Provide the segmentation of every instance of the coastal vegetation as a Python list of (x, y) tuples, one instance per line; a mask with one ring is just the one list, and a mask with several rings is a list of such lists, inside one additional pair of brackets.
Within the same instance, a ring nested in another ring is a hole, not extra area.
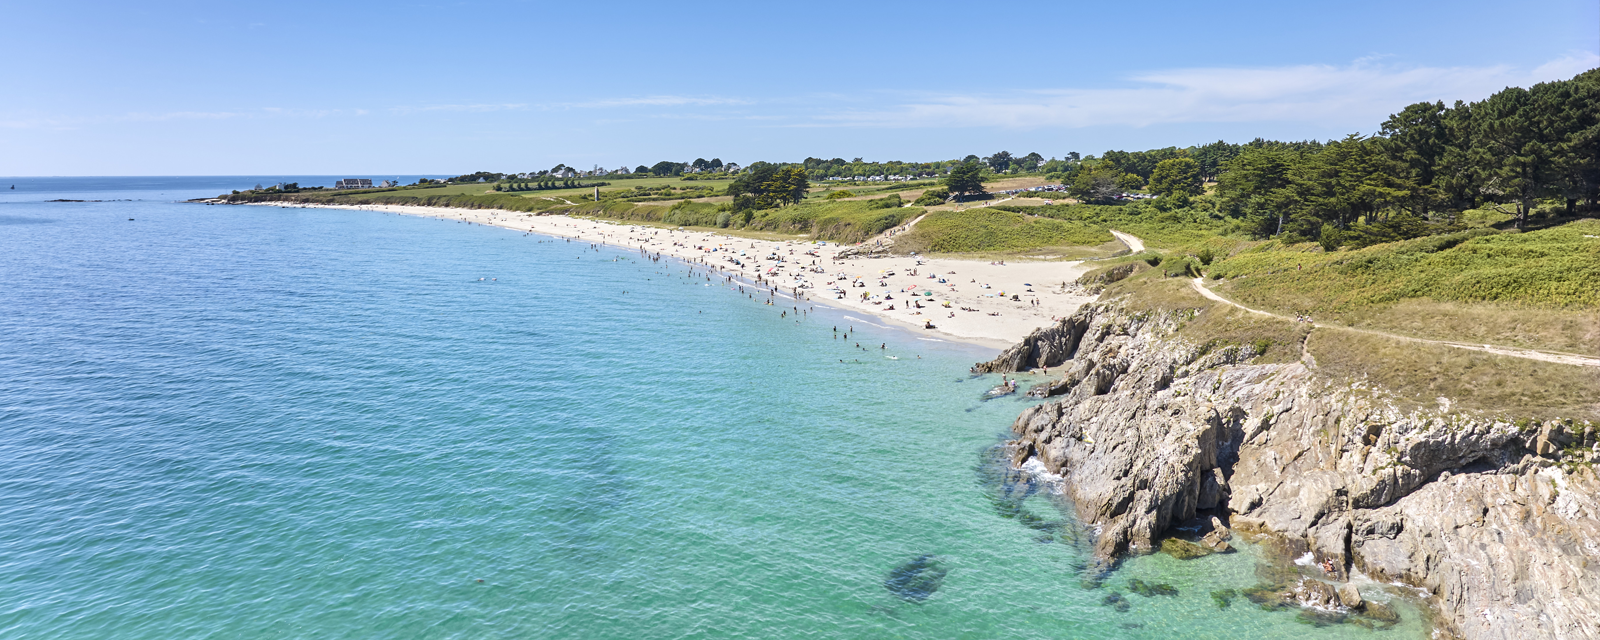
[(1062, 246), (1092, 246), (1114, 241), (1113, 237), (1104, 227), (1077, 220), (1064, 220), (989, 209), (970, 209), (958, 211), (937, 211), (928, 214), (904, 237), (897, 240), (896, 247), (908, 251), (945, 253), (1012, 252)]
[(1229, 290), (1257, 301), (1291, 298), (1309, 309), (1332, 311), (1423, 296), (1446, 301), (1471, 302), (1512, 302), (1547, 308), (1600, 307), (1600, 236), (1600, 220), (1583, 220), (1551, 228), (1521, 233), (1491, 229), (1476, 229), (1372, 246), (1357, 250), (1328, 252), (1315, 245), (1286, 246), (1275, 242), (1250, 248), (1212, 266), (1208, 277), (1235, 279)]
[(944, 181), (944, 186), (949, 193), (959, 196), (967, 196), (984, 192), (980, 167), (977, 163), (967, 162), (953, 169)]
[(797, 203), (805, 198), (810, 188), (809, 179), (801, 167), (788, 167), (758, 162), (727, 186), (726, 195), (733, 197), (733, 211), (742, 211), (775, 208)]
[(609, 186), (610, 182), (601, 182), (585, 183), (572, 179), (565, 179), (559, 180), (551, 178), (545, 178), (528, 181), (518, 181), (498, 182), (491, 188), (497, 192), (513, 192), (564, 189), (592, 188), (605, 186)]
[[(1477, 103), (1413, 103), (1382, 122), (1375, 135), (1350, 135), (1334, 141), (1255, 141), (1065, 156), (995, 154), (924, 163), (809, 158), (797, 163), (756, 163), (740, 168), (715, 160), (640, 166), (618, 184), (579, 182), (563, 164), (527, 179), (480, 171), (437, 184), (357, 191), (261, 190), (223, 196), (229, 202), (291, 201), (324, 204), (382, 204), (487, 208), (527, 213), (557, 213), (755, 233), (791, 234), (838, 242), (859, 242), (928, 214), (893, 244), (896, 252), (1107, 258), (1109, 267), (1137, 260), (1170, 277), (1204, 274), (1217, 290), (1250, 305), (1280, 313), (1308, 314), (1429, 335), (1446, 331), (1507, 344), (1541, 344), (1577, 351), (1592, 350), (1600, 282), (1600, 145), (1600, 69), (1563, 81), (1503, 90)], [(1111, 238), (1112, 230), (1137, 236), (1150, 252), (1134, 257)], [(1532, 335), (1514, 319), (1534, 317), (1561, 335)], [(1048, 189), (1042, 201), (1027, 189)]]

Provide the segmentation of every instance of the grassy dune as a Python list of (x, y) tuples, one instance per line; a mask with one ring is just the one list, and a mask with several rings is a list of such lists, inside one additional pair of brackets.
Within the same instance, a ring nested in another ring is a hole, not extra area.
[(1114, 229), (1135, 235), (1152, 249), (1175, 249), (1202, 244), (1225, 235), (1229, 229), (1228, 223), (1207, 213), (1188, 209), (1179, 209), (1163, 212), (1152, 209), (1113, 205), (1060, 204), (1034, 207), (999, 205), (992, 208), (1059, 220), (1073, 221), (1106, 229)]
[(766, 231), (807, 234), (819, 239), (848, 243), (860, 242), (922, 214), (924, 210), (918, 207), (900, 207), (884, 200), (848, 200), (829, 203), (808, 201), (794, 206), (755, 212), (745, 228)]
[(940, 253), (1011, 252), (1068, 246), (1093, 246), (1112, 241), (1114, 237), (1103, 228), (1081, 222), (1036, 217), (992, 208), (978, 208), (959, 211), (934, 211), (918, 223), (911, 232), (896, 242), (896, 250)]

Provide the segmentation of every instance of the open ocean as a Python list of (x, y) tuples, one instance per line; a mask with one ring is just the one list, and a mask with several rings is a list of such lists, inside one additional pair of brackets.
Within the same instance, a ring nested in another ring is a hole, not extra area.
[[(1186, 638), (1219, 639), (1426, 638), (1417, 610), (1403, 605), (1404, 625), (1379, 634), (1351, 625), (1314, 627), (1290, 612), (1265, 612), (1242, 598), (1220, 609), (1208, 593), (1254, 586), (1258, 549), (1182, 562), (1163, 555), (1132, 558), (1098, 590), (1082, 584), (1088, 539), (1048, 489), (1011, 486), (988, 456), (1026, 402), (979, 399), (997, 380), (969, 377), (968, 367), (994, 350), (929, 340), (820, 307), (798, 319), (719, 284), (686, 277), (686, 265), (489, 227), (361, 211), (209, 206), (174, 202), (278, 181), (329, 185), (337, 177), (0, 178), (0, 639), (361, 638)], [(1172, 584), (1180, 595), (1144, 598), (1125, 591), (1128, 578)], [(1101, 605), (1113, 590), (1128, 596), (1129, 611)]]

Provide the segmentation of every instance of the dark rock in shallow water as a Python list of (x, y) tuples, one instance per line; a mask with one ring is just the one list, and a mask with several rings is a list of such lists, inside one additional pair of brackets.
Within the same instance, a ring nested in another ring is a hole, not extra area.
[(1296, 621), (1318, 627), (1324, 627), (1344, 623), (1347, 617), (1344, 613), (1314, 609), (1301, 609), (1296, 617)]
[(1293, 565), (1268, 562), (1261, 562), (1256, 565), (1254, 574), (1262, 582), (1262, 586), (1282, 586), (1294, 583), (1300, 578), (1300, 573)]
[(1127, 612), (1131, 607), (1131, 605), (1122, 594), (1115, 592), (1111, 592), (1102, 599), (1102, 606), (1111, 606), (1120, 612)]
[(944, 568), (932, 554), (925, 554), (893, 569), (884, 583), (885, 588), (902, 599), (914, 602), (921, 602), (933, 594), (939, 587), (948, 570)]
[(1129, 590), (1142, 596), (1147, 597), (1152, 597), (1157, 595), (1170, 596), (1175, 596), (1179, 595), (1179, 591), (1170, 585), (1165, 583), (1154, 584), (1145, 582), (1137, 578), (1129, 580), (1128, 586)]
[(1261, 584), (1241, 591), (1242, 595), (1252, 602), (1260, 605), (1262, 609), (1273, 610), (1287, 606), (1284, 594), (1277, 585)]
[(1162, 541), (1160, 551), (1180, 560), (1187, 560), (1210, 555), (1213, 551), (1197, 544), (1176, 538), (1168, 538)]
[(1238, 594), (1234, 589), (1224, 589), (1222, 590), (1212, 591), (1210, 595), (1219, 608), (1227, 608), (1231, 606), (1231, 602)]
[(1400, 620), (1400, 616), (1392, 607), (1385, 603), (1372, 601), (1365, 601), (1364, 613), (1365, 617), (1390, 625), (1397, 624)]

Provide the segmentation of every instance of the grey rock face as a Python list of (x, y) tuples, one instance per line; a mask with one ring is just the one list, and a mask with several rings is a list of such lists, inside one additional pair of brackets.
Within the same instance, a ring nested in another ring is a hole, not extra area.
[(1029, 370), (1034, 368), (1058, 366), (1074, 356), (1086, 324), (1073, 321), (1076, 315), (1051, 325), (1037, 329), (1031, 333), (1019, 344), (1009, 348), (993, 361), (976, 365), (973, 370), (980, 373), (1009, 373)]
[[(1353, 567), (1386, 580), (1400, 580), (1429, 590), (1441, 612), (1440, 627), (1468, 638), (1600, 638), (1600, 483), (1586, 465), (1559, 467), (1557, 460), (1594, 460), (1594, 430), (1557, 422), (1529, 425), (1441, 412), (1401, 412), (1372, 390), (1341, 387), (1320, 377), (1305, 363), (1252, 365), (1247, 346), (1205, 351), (1173, 337), (1181, 316), (1130, 313), (1101, 302), (1035, 334), (979, 369), (991, 372), (1064, 365), (1063, 378), (1035, 390), (1062, 400), (1026, 409), (1013, 425), (1016, 462), (1032, 457), (1063, 478), (1081, 519), (1097, 528), (1096, 555), (1101, 570), (1109, 570), (1122, 553), (1151, 553), (1169, 528), (1211, 508), (1230, 514), (1234, 530), (1280, 536), (1299, 553), (1310, 552), (1329, 580), (1344, 581)], [(1318, 606), (1351, 607), (1348, 594), (1306, 583), (1298, 599)]]
[(1555, 467), (1530, 468), (1522, 472), (1461, 474), (1426, 485), (1386, 507), (1354, 512), (1351, 545), (1357, 567), (1381, 580), (1402, 580), (1434, 592), (1448, 625), (1466, 638), (1600, 638), (1600, 486), (1592, 472), (1568, 474)]

